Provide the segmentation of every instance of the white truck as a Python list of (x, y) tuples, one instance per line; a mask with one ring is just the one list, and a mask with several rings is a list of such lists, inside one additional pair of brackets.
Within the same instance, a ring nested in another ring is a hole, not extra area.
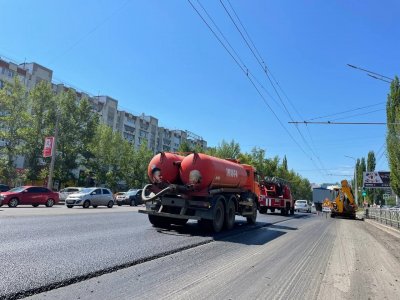
[(335, 197), (335, 194), (333, 189), (325, 188), (314, 188), (313, 191), (312, 195), (313, 197), (313, 202), (317, 211), (322, 211), (322, 204), (327, 197), (330, 201), (333, 201)]

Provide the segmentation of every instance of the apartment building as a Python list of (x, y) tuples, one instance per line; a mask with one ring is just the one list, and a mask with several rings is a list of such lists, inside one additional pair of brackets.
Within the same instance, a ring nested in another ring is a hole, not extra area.
[[(122, 136), (133, 144), (138, 148), (145, 140), (150, 149), (155, 153), (163, 151), (178, 151), (181, 143), (185, 142), (192, 146), (199, 145), (206, 149), (208, 143), (197, 135), (185, 130), (174, 130), (162, 127), (159, 127), (159, 120), (155, 117), (143, 114), (139, 115), (135, 115), (129, 112), (122, 110), (118, 110), (118, 101), (109, 96), (94, 96), (75, 88), (67, 86), (62, 83), (57, 83), (53, 82), (53, 71), (37, 63), (26, 63), (18, 64), (9, 60), (0, 59), (0, 89), (6, 81), (11, 82), (14, 76), (18, 76), (20, 80), (29, 91), (41, 81), (45, 81), (52, 84), (52, 88), (55, 93), (60, 93), (71, 89), (76, 92), (78, 99), (87, 97), (92, 106), (93, 110), (99, 114), (100, 118), (100, 122), (109, 126), (115, 131), (120, 132)], [(19, 158), (18, 167), (22, 167), (23, 162)]]

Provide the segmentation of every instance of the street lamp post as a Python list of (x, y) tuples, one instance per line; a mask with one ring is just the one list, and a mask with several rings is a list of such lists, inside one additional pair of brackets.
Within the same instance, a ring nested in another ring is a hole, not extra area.
[(57, 111), (56, 122), (55, 126), (54, 139), (53, 152), (51, 158), (49, 173), (47, 188), (52, 190), (53, 188), (53, 180), (54, 168), (56, 156), (56, 152), (57, 148), (56, 149), (58, 137), (58, 131), (59, 123), (60, 113), (61, 112)]
[(353, 159), (355, 162), (354, 174), (355, 186), (355, 202), (358, 204), (356, 205), (360, 204), (358, 202), (358, 195), (357, 178), (357, 173), (356, 164), (357, 160), (353, 157), (345, 155), (345, 157)]

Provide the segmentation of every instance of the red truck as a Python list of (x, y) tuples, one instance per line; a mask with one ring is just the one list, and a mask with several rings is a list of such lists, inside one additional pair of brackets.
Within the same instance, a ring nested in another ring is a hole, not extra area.
[(294, 214), (294, 200), (291, 194), (290, 186), (287, 181), (279, 178), (274, 177), (272, 178), (266, 178), (260, 182), (260, 195), (258, 200), (259, 212), (266, 215), (268, 208), (272, 213), (279, 209), (282, 215)]
[(218, 232), (224, 228), (229, 229), (233, 228), (235, 221), (235, 215), (244, 216), (249, 224), (255, 224), (257, 215), (259, 192), (259, 185), (256, 179), (256, 169), (250, 165), (242, 164), (235, 160), (222, 159), (200, 153), (192, 153), (185, 157), (172, 153), (164, 152), (153, 157), (148, 166), (148, 175), (151, 182), (143, 188), (142, 199), (146, 205), (146, 210), (139, 210), (140, 213), (148, 214), (149, 221), (153, 226), (163, 228), (168, 227), (172, 224), (183, 225), (190, 219), (197, 220), (200, 226), (206, 229)]

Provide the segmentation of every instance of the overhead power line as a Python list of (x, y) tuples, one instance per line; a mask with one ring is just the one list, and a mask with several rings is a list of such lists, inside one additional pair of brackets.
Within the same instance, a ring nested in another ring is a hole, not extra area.
[(367, 73), (366, 75), (367, 75), (375, 79), (391, 84), (394, 80), (394, 79), (384, 75), (371, 71), (365, 69), (349, 64), (347, 64), (349, 67), (363, 71)]
[(344, 119), (353, 118), (353, 117), (365, 115), (380, 111), (384, 111), (386, 109), (377, 109), (379, 110), (375, 110), (363, 113), (351, 115), (349, 116), (338, 118), (330, 120), (331, 121), (335, 121)]
[[(316, 124), (335, 125), (385, 125), (388, 123), (384, 122), (333, 122), (329, 121), (323, 122), (318, 122), (300, 121), (295, 121), (293, 122), (289, 122), (287, 123), (296, 124), (306, 124), (304, 125), (312, 124)], [(400, 123), (389, 123), (392, 124), (400, 124)]]
[[(248, 68), (244, 68), (239, 62), (239, 61), (228, 48), (221, 39), (216, 33), (204, 17), (200, 12), (194, 5), (191, 0), (188, 0), (189, 3), (203, 21), (217, 39), (221, 45), (228, 53), (246, 76), (253, 86), (262, 99), (264, 103), (272, 113), (277, 120), (281, 126), (304, 154), (314, 163), (315, 163), (312, 157), (310, 157), (292, 135), (286, 127), (282, 121), (270, 105), (255, 83), (255, 82), (252, 78), (254, 76), (249, 76), (249, 72)], [(201, 8), (205, 11), (204, 7)]]
[[(271, 78), (272, 77), (277, 85), (286, 97), (288, 101), (292, 106), (296, 110), (291, 102), (278, 83), (275, 78), (273, 78), (272, 73), (268, 68), (258, 50), (236, 12), (231, 4), (229, 0), (227, 1), (240, 26), (242, 30), (239, 27), (239, 26), (225, 5), (222, 0), (220, 2), (224, 9), (247, 46), (251, 52), (266, 76), (269, 82), (274, 90), (282, 105), (285, 111), (291, 120), (294, 121), (294, 120), (290, 112), (284, 102), (274, 83)], [(322, 169), (326, 169), (325, 168), (320, 160), (318, 156), (308, 142), (298, 127), (296, 125), (296, 129), (305, 145), (308, 147), (311, 152), (317, 159), (321, 163)]]
[(312, 121), (320, 119), (334, 116), (339, 115), (345, 114), (346, 113), (355, 111), (380, 105), (385, 103), (387, 103), (383, 101), (375, 104), (365, 106), (352, 109), (343, 111), (336, 113), (322, 116), (316, 117), (309, 119), (308, 120), (308, 121)]
[(395, 80), (394, 79), (378, 73), (364, 69), (350, 64), (346, 64), (350, 67), (353, 68), (369, 73), (380, 77), (383, 78), (389, 79), (391, 81)]
[(377, 79), (383, 81), (387, 83), (391, 83), (391, 81), (383, 79), (384, 78), (380, 78), (374, 75), (368, 74), (367, 75), (375, 79)]
[(52, 57), (49, 61), (49, 63), (52, 63), (69, 52), (70, 51), (96, 31), (103, 25), (110, 20), (129, 3), (129, 0), (127, 0), (123, 2), (122, 1), (121, 5), (112, 11), (104, 18), (92, 28), (90, 30), (85, 33), (66, 49), (62, 52), (58, 53), (56, 56)]

